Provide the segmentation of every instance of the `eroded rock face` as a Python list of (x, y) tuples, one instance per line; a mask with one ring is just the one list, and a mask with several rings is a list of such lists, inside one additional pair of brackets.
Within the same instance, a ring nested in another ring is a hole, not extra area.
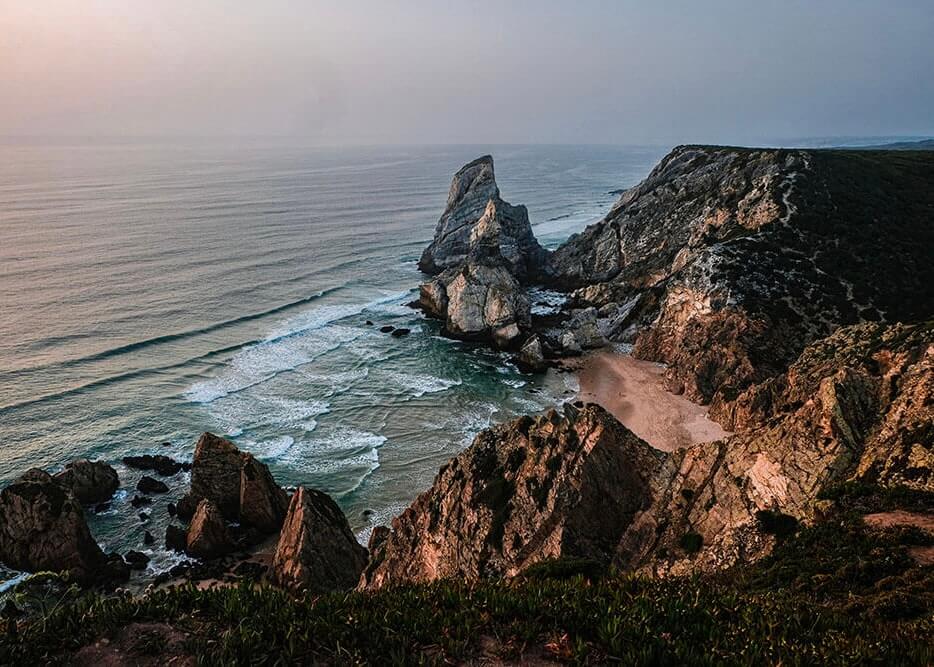
[(472, 254), (487, 252), (490, 246), (495, 247), (507, 263), (509, 271), (522, 281), (541, 270), (545, 254), (532, 233), (525, 206), (513, 206), (502, 200), (495, 180), (492, 156), (483, 156), (461, 168), (452, 179), (446, 208), (438, 223), (433, 241), (423, 253), (419, 262), (419, 269), (426, 273), (435, 274), (461, 266)]
[(252, 455), (245, 453), (242, 457), (240, 472), (240, 522), (264, 533), (271, 533), (279, 530), (288, 511), (289, 495), (277, 485), (266, 465), (256, 460)]
[(357, 583), (367, 561), (367, 550), (357, 542), (343, 513), (330, 497), (319, 491), (299, 487), (293, 495), (276, 550), (272, 566), (274, 579), (283, 587), (298, 591), (307, 591), (315, 593), (352, 589)]
[(106, 463), (84, 459), (80, 459), (67, 464), (64, 470), (54, 475), (55, 481), (71, 490), (76, 499), (83, 504), (94, 504), (104, 502), (110, 499), (119, 487), (119, 478), (115, 469)]
[(228, 553), (235, 547), (227, 527), (227, 523), (219, 510), (211, 500), (202, 499), (196, 510), (186, 536), (186, 551), (192, 555), (205, 560), (217, 558)]
[[(927, 185), (934, 176), (934, 161), (923, 155), (895, 159), (882, 152), (767, 150), (681, 145), (666, 156), (642, 183), (625, 192), (604, 220), (568, 240), (551, 255), (547, 276), (563, 289), (575, 289), (573, 302), (599, 309), (598, 329), (610, 339), (633, 342), (635, 356), (666, 363), (669, 387), (699, 402), (728, 403), (748, 387), (784, 372), (808, 344), (830, 334), (840, 326), (863, 321), (915, 321), (934, 313), (934, 268), (927, 251), (934, 242), (934, 230), (929, 213), (934, 195)], [(899, 193), (880, 194), (879, 182), (899, 183)], [(624, 312), (622, 306), (639, 296), (638, 308)]]
[(916, 325), (863, 324), (847, 327), (807, 347), (786, 373), (749, 388), (719, 415), (739, 432), (723, 440), (695, 445), (666, 454), (652, 449), (597, 406), (517, 420), (482, 432), (471, 446), (441, 470), (433, 486), (393, 521), (391, 532), (374, 533), (371, 561), (360, 583), (365, 588), (450, 577), (471, 580), (486, 576), (511, 576), (543, 558), (587, 558), (654, 575), (681, 574), (723, 568), (769, 554), (776, 540), (759, 518), (762, 512), (788, 516), (804, 524), (816, 518), (820, 490), (850, 479), (934, 491), (934, 322)]
[(664, 458), (598, 406), (590, 405), (580, 410), (567, 405), (563, 415), (553, 410), (538, 418), (524, 417), (482, 432), (468, 449), (442, 468), (432, 488), (420, 496), (405, 512), (394, 520), (390, 534), (381, 533), (360, 587), (374, 588), (405, 581), (429, 581), (450, 576), (472, 580), (487, 576), (512, 576), (543, 559), (564, 557), (585, 558), (608, 563), (614, 556), (619, 540), (637, 512), (649, 506), (649, 481)]
[(454, 337), (468, 339), (490, 339), (499, 347), (505, 348), (511, 345), (530, 325), (530, 309), (528, 297), (517, 281), (501, 263), (476, 264), (471, 262), (465, 265), (451, 276), (446, 286), (446, 302), (445, 331)]
[(513, 346), (523, 339), (530, 326), (529, 300), (524, 285), (547, 269), (546, 253), (534, 238), (525, 207), (511, 205), (501, 199), (494, 179), (492, 158), (488, 156), (468, 164), (457, 173), (453, 179), (447, 208), (440, 221), (433, 241), (423, 254), (419, 266), (425, 272), (439, 275), (421, 286), (418, 302), (425, 314), (445, 321), (444, 332), (452, 337), (471, 340), (487, 340), (502, 348)]
[(288, 496), (275, 482), (267, 466), (248, 453), (240, 451), (233, 442), (205, 432), (197, 443), (193, 462), (190, 492), (178, 503), (177, 512), (183, 518), (190, 517), (201, 500), (208, 499), (227, 520), (240, 522), (243, 526), (264, 533), (272, 533), (280, 528), (288, 506)]
[(69, 571), (82, 580), (92, 579), (105, 567), (107, 559), (93, 538), (88, 528), (81, 505), (68, 488), (43, 471), (33, 468), (0, 492), (0, 560), (11, 568), (33, 572), (45, 570), (54, 571)]
[(190, 492), (185, 503), (195, 507), (203, 499), (209, 499), (228, 520), (238, 520), (240, 499), (240, 473), (241, 451), (230, 441), (206, 432), (199, 439), (196, 445), (192, 466)]
[[(673, 452), (652, 483), (654, 503), (637, 517), (621, 542), (617, 565), (656, 574), (681, 573), (718, 568), (757, 558), (769, 552), (774, 538), (761, 530), (755, 514), (761, 511), (780, 512), (807, 523), (815, 517), (818, 495), (823, 488), (850, 479), (934, 491), (934, 327), (930, 323), (914, 326), (869, 324), (847, 327), (809, 346), (785, 374), (750, 388), (729, 407), (722, 407), (721, 418), (740, 432), (724, 440)], [(703, 545), (696, 554), (685, 553), (682, 540), (688, 533), (700, 536)]]

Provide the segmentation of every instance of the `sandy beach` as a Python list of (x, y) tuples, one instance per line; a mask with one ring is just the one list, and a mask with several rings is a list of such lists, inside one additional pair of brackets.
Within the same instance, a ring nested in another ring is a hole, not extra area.
[(634, 359), (630, 356), (607, 351), (599, 351), (573, 362), (580, 384), (580, 400), (600, 404), (635, 433), (659, 450), (670, 451), (696, 443), (713, 441), (729, 435), (721, 426), (707, 417), (707, 409), (665, 389), (662, 380), (664, 369), (656, 363)]

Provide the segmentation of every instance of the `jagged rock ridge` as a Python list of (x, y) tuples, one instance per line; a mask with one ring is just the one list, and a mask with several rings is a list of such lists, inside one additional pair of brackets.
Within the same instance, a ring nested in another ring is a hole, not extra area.
[(667, 454), (652, 449), (596, 405), (535, 418), (523, 417), (481, 433), (470, 447), (440, 471), (432, 488), (420, 496), (374, 544), (371, 563), (361, 580), (361, 587), (376, 588), (394, 583), (452, 577), (474, 580), (486, 576), (511, 576), (547, 558), (582, 558), (654, 574), (688, 573), (725, 567), (766, 555), (776, 540), (760, 523), (762, 511), (808, 523), (819, 514), (818, 492), (848, 479), (934, 491), (934, 323), (908, 326), (874, 323), (845, 328), (807, 348), (785, 375), (755, 387), (737, 401), (733, 421), (742, 432), (720, 441), (696, 445)]

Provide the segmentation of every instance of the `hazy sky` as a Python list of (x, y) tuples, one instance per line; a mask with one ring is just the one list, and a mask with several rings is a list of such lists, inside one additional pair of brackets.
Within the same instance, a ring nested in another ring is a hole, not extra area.
[(761, 142), (772, 138), (838, 135), (934, 134), (934, 0), (781, 0), (693, 1), (405, 0), (0, 0), (0, 135), (288, 135), (322, 143), (594, 143)]

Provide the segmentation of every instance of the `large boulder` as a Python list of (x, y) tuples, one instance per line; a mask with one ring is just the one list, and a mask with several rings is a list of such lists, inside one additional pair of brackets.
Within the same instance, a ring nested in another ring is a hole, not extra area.
[(280, 529), (289, 507), (289, 496), (275, 481), (267, 466), (261, 463), (248, 453), (243, 453), (241, 461), (240, 499), (239, 510), (241, 524), (263, 533), (271, 533)]
[(34, 572), (43, 570), (68, 571), (80, 579), (87, 580), (97, 575), (106, 564), (107, 559), (91, 535), (80, 503), (67, 487), (59, 483), (47, 473), (38, 469), (32, 469), (0, 492), (0, 561), (14, 569)]
[(209, 499), (227, 520), (241, 523), (243, 527), (265, 534), (275, 532), (281, 525), (288, 506), (288, 496), (275, 482), (267, 466), (248, 453), (242, 452), (230, 441), (209, 433), (204, 433), (197, 443), (192, 467), (191, 486), (189, 493), (181, 499), (176, 508), (178, 516), (183, 519), (191, 518), (200, 500)]
[(187, 533), (186, 542), (186, 550), (189, 554), (205, 560), (209, 560), (223, 556), (233, 550), (234, 546), (224, 518), (212, 501), (204, 499), (199, 503)]
[(502, 200), (495, 180), (492, 156), (483, 156), (462, 167), (453, 177), (445, 210), (438, 222), (434, 238), (421, 256), (419, 267), (424, 273), (435, 274), (461, 266), (480, 244), (491, 242), (496, 246), (507, 263), (511, 273), (523, 281), (535, 275), (543, 265), (546, 253), (537, 242), (532, 232), (525, 206), (513, 206)]
[(108, 501), (119, 487), (119, 478), (115, 469), (106, 463), (84, 459), (80, 459), (67, 464), (64, 470), (54, 475), (55, 481), (71, 490), (76, 499), (83, 504), (95, 504)]
[(228, 520), (239, 520), (240, 494), (240, 478), (241, 452), (232, 442), (205, 431), (199, 439), (196, 445), (192, 466), (190, 492), (179, 504), (179, 515), (189, 514), (195, 509), (200, 501), (204, 499), (210, 500)]
[(650, 504), (649, 481), (662, 464), (664, 456), (629, 431), (599, 406), (589, 405), (581, 409), (566, 405), (563, 414), (553, 410), (541, 417), (523, 417), (480, 433), (470, 447), (441, 469), (432, 487), (392, 522), (391, 532), (374, 545), (370, 566), (360, 581), (363, 588), (377, 588), (399, 582), (422, 582), (451, 577), (471, 581), (490, 576), (513, 576), (535, 563), (554, 558), (583, 558), (608, 564), (614, 559), (618, 543), (636, 514)]
[(273, 576), (281, 586), (298, 591), (308, 591), (314, 593), (351, 589), (356, 585), (367, 562), (367, 550), (357, 542), (343, 513), (330, 497), (319, 491), (299, 487), (293, 495), (273, 560)]
[(445, 315), (445, 331), (449, 336), (471, 340), (490, 340), (502, 348), (511, 346), (530, 325), (530, 308), (528, 296), (503, 263), (480, 263), (469, 262), (449, 276), (446, 286), (447, 308)]

